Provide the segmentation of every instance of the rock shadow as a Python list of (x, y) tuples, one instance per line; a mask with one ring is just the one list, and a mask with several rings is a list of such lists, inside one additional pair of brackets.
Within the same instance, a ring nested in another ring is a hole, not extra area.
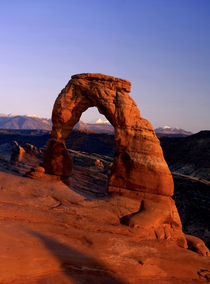
[(103, 199), (109, 197), (107, 189), (108, 185), (108, 175), (105, 173), (92, 169), (79, 166), (73, 166), (72, 174), (71, 177), (60, 177), (61, 181), (72, 190), (77, 193), (86, 198), (87, 199), (93, 200), (97, 199)]
[(59, 260), (61, 269), (65, 274), (69, 280), (74, 281), (79, 284), (91, 283), (104, 284), (127, 284), (124, 280), (120, 279), (114, 275), (114, 273), (107, 268), (101, 263), (92, 257), (91, 257), (76, 250), (76, 249), (61, 243), (54, 238), (45, 235), (39, 232), (31, 231), (29, 233), (35, 237), (42, 241), (45, 246), (52, 254), (54, 256)]

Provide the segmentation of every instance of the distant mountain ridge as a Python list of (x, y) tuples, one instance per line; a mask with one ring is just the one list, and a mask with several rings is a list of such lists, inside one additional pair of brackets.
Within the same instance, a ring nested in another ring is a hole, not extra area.
[(52, 124), (50, 119), (43, 118), (33, 115), (16, 115), (10, 114), (8, 115), (4, 114), (0, 114), (0, 128), (3, 129), (20, 129), (18, 130), (25, 129), (34, 129), (51, 130)]
[[(51, 130), (52, 126), (52, 124), (51, 119), (43, 118), (40, 117), (35, 115), (26, 115), (8, 114), (0, 113), (0, 128), (3, 129), (15, 129), (19, 130), (24, 129), (34, 129)], [(79, 121), (75, 126), (74, 128), (86, 131), (90, 131), (104, 133), (112, 133), (114, 130), (113, 126), (106, 121), (105, 122), (99, 119), (97, 122), (92, 124), (88, 123), (84, 123), (83, 121)]]
[[(52, 126), (51, 119), (43, 118), (36, 115), (30, 114), (25, 115), (9, 114), (0, 113), (0, 129), (32, 129), (51, 130)], [(99, 119), (94, 123), (86, 123), (80, 120), (75, 126), (74, 129), (79, 129), (85, 131), (104, 133), (114, 133), (114, 128), (107, 120), (105, 121)], [(172, 128), (169, 126), (165, 126), (154, 129), (158, 136), (185, 136), (192, 135), (192, 133), (183, 129), (179, 128)]]
[(193, 133), (180, 128), (173, 128), (169, 126), (165, 126), (157, 128), (156, 127), (155, 131), (158, 136), (165, 136), (172, 135), (185, 136), (192, 135)]
[(114, 131), (114, 129), (112, 125), (107, 123), (98, 123), (100, 122), (94, 123), (84, 123), (83, 121), (79, 121), (75, 126), (74, 128), (77, 129), (88, 131), (103, 133), (113, 133)]

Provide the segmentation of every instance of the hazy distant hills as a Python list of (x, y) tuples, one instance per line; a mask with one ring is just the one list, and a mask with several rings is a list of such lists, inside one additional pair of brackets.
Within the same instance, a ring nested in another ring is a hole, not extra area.
[[(85, 123), (81, 121), (75, 125), (75, 128), (82, 130), (93, 131), (91, 132), (108, 133), (113, 133), (114, 131), (114, 129), (112, 125), (108, 123), (98, 123), (98, 122), (93, 124)], [(160, 127), (155, 129), (157, 136), (176, 136), (180, 137), (185, 136), (192, 135), (193, 133), (180, 128), (172, 128), (168, 126), (163, 126), (165, 127)]]
[[(10, 115), (4, 114), (0, 114), (0, 128), (3, 129), (14, 129), (18, 130), (29, 129), (39, 130), (37, 129), (47, 130), (51, 130), (52, 124), (50, 119), (43, 118), (33, 115), (24, 115), (8, 114)], [(113, 127), (111, 124), (105, 123), (100, 123), (100, 119), (99, 122), (91, 124), (85, 123), (81, 121), (78, 122), (75, 126), (76, 130), (77, 129), (88, 131), (106, 133), (112, 133), (113, 131)]]
[[(8, 114), (10, 115), (4, 114), (0, 114), (0, 129), (15, 129), (19, 130), (28, 129), (32, 129), (51, 130), (52, 124), (50, 119), (44, 118), (39, 117), (34, 115), (24, 115)], [(93, 132), (106, 133), (113, 133), (114, 129), (112, 125), (99, 119), (94, 123), (84, 123), (83, 121), (79, 121), (75, 126), (76, 129)], [(177, 128), (172, 128), (168, 126), (163, 126), (165, 127), (160, 127), (155, 129), (156, 134), (159, 136), (187, 136), (192, 134), (192, 133), (183, 129)]]
[[(37, 129), (46, 130), (51, 130), (52, 124), (50, 119), (43, 118), (33, 115), (23, 115), (9, 114), (9, 115), (0, 113), (0, 129), (14, 129), (18, 130), (29, 129), (39, 130)], [(90, 124), (79, 121), (75, 126), (76, 130), (77, 129), (88, 131), (106, 133), (111, 133), (113, 132), (113, 128), (111, 124), (103, 123), (96, 123)]]
[(15, 129), (19, 130), (24, 129), (35, 129), (50, 130), (51, 128), (51, 120), (35, 116), (25, 115), (12, 115), (0, 114), (0, 128), (3, 129)]

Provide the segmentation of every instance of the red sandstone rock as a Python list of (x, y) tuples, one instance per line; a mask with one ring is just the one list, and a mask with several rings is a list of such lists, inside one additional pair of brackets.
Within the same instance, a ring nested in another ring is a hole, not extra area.
[[(47, 181), (34, 180), (6, 173), (0, 172), (0, 223), (1, 227), (0, 242), (0, 283), (31, 284), (58, 284), (62, 283), (66, 284), (85, 283), (117, 284), (182, 283), (202, 283), (209, 280), (210, 263), (208, 257), (203, 257), (197, 253), (178, 246), (170, 238), (158, 241), (148, 228), (144, 230), (126, 226), (120, 223), (121, 218), (139, 210), (139, 201), (117, 195), (111, 198), (88, 200), (63, 184)], [(163, 233), (157, 228), (157, 233), (161, 240)], [(146, 203), (142, 206), (147, 207)]]
[(22, 161), (25, 151), (18, 143), (19, 142), (14, 141), (13, 143), (13, 147), (10, 160), (12, 164), (18, 163)]
[(206, 247), (204, 242), (200, 239), (194, 236), (188, 235), (186, 235), (186, 237), (189, 248), (204, 256), (209, 256), (209, 251), (207, 247)]
[[(121, 188), (131, 191), (138, 191), (165, 195), (169, 196), (173, 195), (173, 182), (172, 177), (164, 158), (160, 143), (156, 136), (153, 128), (150, 123), (141, 117), (136, 104), (129, 95), (131, 85), (129, 81), (116, 78), (100, 74), (82, 74), (78, 75), (74, 75), (67, 85), (61, 92), (56, 101), (53, 109), (52, 118), (53, 123), (52, 136), (54, 143), (63, 143), (70, 133), (84, 111), (91, 106), (96, 106), (100, 113), (104, 114), (109, 121), (111, 122), (115, 129), (115, 138), (116, 150), (114, 162), (109, 182), (108, 191), (117, 191)], [(50, 159), (48, 154), (45, 155), (45, 166), (46, 172), (59, 175), (64, 171), (66, 172), (66, 165), (57, 161), (58, 159), (52, 152), (52, 144), (49, 144), (46, 152), (51, 154)], [(70, 170), (66, 174), (70, 174)]]
[(100, 169), (103, 169), (104, 167), (103, 163), (98, 159), (95, 161), (95, 166)]
[(51, 139), (48, 143), (47, 148), (44, 155), (44, 166), (46, 173), (50, 173), (59, 176), (67, 176), (67, 177), (71, 175), (72, 165), (72, 160), (63, 142), (57, 141), (53, 139)]
[(38, 167), (34, 168), (35, 171), (41, 173), (45, 173), (45, 169), (41, 166), (36, 166)]
[(170, 171), (165, 161), (160, 143), (151, 124), (146, 120), (142, 118), (136, 104), (129, 95), (131, 85), (129, 81), (116, 78), (100, 74), (91, 74), (87, 73), (72, 76), (72, 78), (58, 96), (55, 102), (52, 114), (52, 118), (53, 126), (51, 134), (52, 138), (48, 143), (44, 158), (45, 173), (68, 177), (71, 173), (72, 165), (71, 159), (65, 147), (65, 140), (70, 134), (74, 126), (79, 120), (83, 112), (92, 106), (96, 106), (100, 113), (104, 114), (113, 126), (115, 130), (115, 138), (116, 150), (113, 164), (108, 184), (108, 191), (137, 199), (142, 203), (139, 211), (130, 215), (125, 218), (128, 225), (135, 228), (139, 227), (148, 234), (159, 239), (174, 239), (181, 247), (187, 247), (187, 242), (185, 236), (182, 231), (182, 225), (175, 205), (171, 198), (174, 191), (173, 179)]

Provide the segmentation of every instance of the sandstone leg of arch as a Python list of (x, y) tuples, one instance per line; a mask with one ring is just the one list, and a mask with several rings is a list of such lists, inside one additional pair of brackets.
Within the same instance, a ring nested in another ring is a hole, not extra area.
[(52, 174), (63, 177), (69, 177), (71, 173), (72, 167), (72, 159), (66, 148), (64, 143), (63, 142), (52, 139), (48, 141), (48, 142), (46, 150), (44, 154), (44, 163), (45, 171)]
[(129, 81), (124, 80), (101, 74), (92, 74), (86, 73), (84, 74), (74, 75), (56, 99), (52, 114), (53, 129), (51, 134), (52, 138), (48, 143), (44, 158), (44, 166), (46, 173), (62, 176), (70, 176), (72, 165), (71, 159), (65, 147), (65, 140), (70, 134), (74, 126), (79, 120), (82, 113), (90, 107), (96, 106), (100, 113), (104, 114), (113, 126), (115, 130), (114, 138), (116, 146), (116, 151), (112, 168), (108, 184), (108, 192), (127, 196), (140, 199), (141, 205), (140, 211), (127, 218), (127, 224), (132, 227), (137, 228), (139, 227), (154, 233), (158, 239), (169, 238), (174, 239), (184, 247), (187, 247), (186, 239), (182, 231), (182, 225), (175, 205), (171, 197), (174, 191), (173, 179), (170, 171), (164, 158), (161, 146), (152, 126), (148, 121), (141, 117), (137, 105), (129, 95), (131, 85)]

